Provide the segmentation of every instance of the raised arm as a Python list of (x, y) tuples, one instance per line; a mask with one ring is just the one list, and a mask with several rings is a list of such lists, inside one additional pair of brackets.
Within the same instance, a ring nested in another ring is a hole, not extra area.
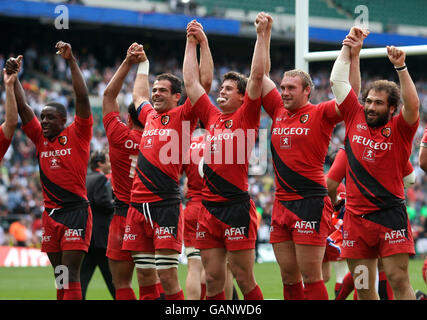
[[(18, 78), (14, 81), (14, 93), (18, 109), (18, 112), (24, 126), (26, 124), (35, 117), (35, 113), (28, 104), (25, 96), (25, 92)], [(22, 54), (16, 58), (9, 58), (6, 62), (6, 71), (9, 75), (14, 73), (18, 74), (22, 63)]]
[[(343, 41), (343, 45), (341, 51), (334, 64), (330, 77), (331, 87), (336, 99), (337, 105), (341, 104), (345, 99), (352, 88), (358, 95), (361, 86), (359, 60), (359, 53), (364, 40), (369, 33), (357, 27), (353, 27), (347, 37)], [(336, 106), (337, 113), (340, 114), (338, 107)]]
[(142, 45), (136, 44), (138, 43), (134, 43), (128, 48), (127, 52), (126, 57), (117, 70), (108, 84), (105, 90), (103, 96), (103, 116), (104, 116), (111, 112), (119, 112), (119, 106), (116, 99), (122, 88), (125, 79), (128, 73), (134, 64), (145, 61), (147, 59), (144, 51)]
[(91, 114), (91, 110), (89, 100), (88, 90), (83, 76), (75, 58), (72, 52), (71, 44), (60, 41), (54, 46), (57, 50), (57, 54), (60, 54), (67, 62), (69, 66), (71, 72), (73, 89), (75, 95), (76, 115), (80, 117), (85, 119), (89, 118)]
[(199, 43), (200, 49), (200, 61), (199, 66), (200, 82), (206, 93), (209, 93), (211, 88), (213, 78), (214, 66), (213, 60), (209, 46), (208, 39), (206, 35), (203, 31), (202, 27), (197, 21), (194, 22), (200, 25), (200, 29), (195, 31), (194, 35), (197, 39)]
[(262, 97), (266, 96), (269, 92), (275, 88), (276, 88), (276, 83), (275, 85), (274, 81), (269, 78), (269, 74), (271, 69), (270, 46), (271, 38), (271, 32), (272, 28), (273, 20), (271, 16), (267, 15), (267, 21), (268, 19), (267, 27), (265, 31), (265, 37), (266, 41), (265, 50), (265, 75), (263, 76), (262, 87)]
[(360, 52), (362, 48), (364, 40), (369, 34), (369, 31), (361, 29), (357, 27), (355, 27), (350, 30), (350, 33), (346, 37), (345, 44), (350, 47), (350, 70), (349, 81), (352, 88), (355, 92), (357, 96), (359, 96), (361, 88), (360, 60)]
[(266, 13), (262, 12), (257, 15), (255, 23), (257, 35), (257, 39), (255, 45), (252, 61), (250, 75), (248, 81), (247, 88), (247, 92), (250, 99), (254, 100), (261, 97), (262, 91), (262, 86), (263, 80), (265, 73), (266, 62), (267, 40), (267, 36), (266, 32), (268, 25), (269, 21)]
[(197, 26), (191, 26), (190, 23), (187, 29), (187, 36), (185, 52), (183, 64), (183, 78), (186, 91), (187, 95), (190, 101), (193, 106), (198, 100), (205, 92), (205, 90), (201, 84), (200, 79), (200, 75), (197, 57), (197, 49), (198, 41), (194, 34), (197, 30)]
[(140, 47), (135, 47), (133, 52), (134, 56), (133, 58), (138, 59), (140, 63), (138, 67), (133, 89), (133, 101), (136, 110), (143, 102), (150, 100), (149, 75), (149, 61), (144, 50), (142, 46)]
[(393, 46), (387, 46), (387, 51), (388, 57), (390, 61), (394, 66), (398, 74), (400, 84), (400, 88), (403, 102), (402, 113), (403, 117), (407, 123), (411, 125), (417, 122), (419, 118), (419, 107), (420, 103), (417, 92), (416, 88), (409, 73), (405, 63), (405, 52), (402, 50)]
[(17, 125), (18, 119), (17, 103), (15, 98), (14, 89), (14, 84), (17, 78), (17, 73), (8, 74), (4, 68), (3, 71), (3, 77), (5, 85), (6, 96), (5, 107), (5, 122), (1, 125), (4, 136), (10, 141), (13, 136), (14, 132)]

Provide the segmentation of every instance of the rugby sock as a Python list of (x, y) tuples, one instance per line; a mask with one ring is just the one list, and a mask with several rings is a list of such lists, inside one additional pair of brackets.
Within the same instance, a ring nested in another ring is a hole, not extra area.
[(64, 293), (64, 289), (57, 289), (57, 300), (63, 300)]
[(120, 289), (116, 289), (116, 291), (115, 296), (116, 300), (136, 300), (136, 297), (134, 292), (132, 288), (122, 288)]
[(145, 286), (140, 286), (139, 288), (139, 292), (140, 296), (139, 300), (154, 300), (158, 299), (160, 295), (158, 289), (157, 284), (153, 284), (155, 285)]
[(298, 282), (299, 283), (288, 285), (284, 285), (283, 290), (284, 301), (285, 300), (304, 300), (304, 290), (303, 286), (302, 281)]
[(327, 289), (325, 285), (323, 280), (319, 280), (319, 281), (311, 283), (304, 283), (304, 299), (307, 300), (327, 300), (329, 299)]
[(379, 281), (378, 290), (379, 296), (381, 300), (394, 300), (394, 295), (390, 285), (387, 279), (386, 275), (384, 271), (380, 271), (382, 272), (379, 272)]
[(336, 282), (334, 290), (335, 294), (335, 299), (338, 295), (340, 290), (340, 288), (342, 285), (342, 283), (340, 283)]
[(165, 299), (168, 300), (185, 300), (183, 290), (180, 290), (180, 291), (174, 294), (168, 295), (169, 294), (165, 294)]
[(64, 300), (82, 300), (82, 295), (81, 286), (80, 282), (70, 282), (68, 285), (68, 289), (64, 289), (63, 301)]
[(203, 283), (201, 285), (201, 293), (200, 300), (205, 300), (206, 296), (206, 285), (207, 284)]
[(206, 300), (226, 300), (225, 293), (224, 289), (223, 291), (216, 295), (212, 296), (206, 296)]
[(336, 298), (336, 300), (345, 300), (354, 288), (354, 283), (353, 278), (351, 272), (348, 272), (344, 278), (339, 292)]
[(357, 290), (354, 290), (353, 299), (354, 300), (358, 300), (358, 295)]
[(158, 300), (165, 300), (165, 293), (162, 285), (161, 282), (160, 282), (156, 283), (156, 284), (159, 294), (159, 296)]
[(244, 300), (264, 300), (263, 297), (263, 295), (259, 286), (257, 284), (250, 292), (244, 295)]

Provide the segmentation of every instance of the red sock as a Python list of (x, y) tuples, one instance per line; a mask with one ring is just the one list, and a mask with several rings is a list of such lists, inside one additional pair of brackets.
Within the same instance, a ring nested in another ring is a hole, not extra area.
[(168, 300), (185, 300), (183, 290), (180, 290), (178, 293), (169, 295), (167, 294), (165, 294), (165, 299)]
[(134, 292), (132, 288), (122, 288), (120, 289), (116, 289), (116, 293), (115, 296), (116, 300), (136, 300), (136, 297)]
[(343, 280), (343, 282), (339, 292), (336, 298), (336, 300), (345, 300), (354, 288), (354, 281), (351, 273), (349, 271), (345, 276)]
[(305, 283), (304, 286), (304, 299), (307, 300), (327, 300), (329, 299), (327, 289), (325, 285), (323, 280), (319, 280), (319, 281), (311, 283)]
[(160, 282), (156, 283), (156, 284), (159, 294), (159, 299), (161, 300), (165, 300), (165, 293), (162, 285), (161, 282)]
[(259, 286), (257, 284), (250, 292), (245, 295), (244, 296), (244, 300), (264, 300), (263, 297), (263, 295)]
[(342, 284), (343, 283), (340, 283), (336, 282), (334, 290), (336, 294), (337, 295), (339, 291)]
[(64, 289), (63, 300), (82, 300), (82, 295), (81, 286), (80, 282), (70, 282), (68, 285), (68, 289)]
[(200, 300), (205, 300), (206, 296), (206, 285), (207, 284), (203, 283), (201, 285), (201, 293)]
[(57, 300), (63, 300), (64, 293), (64, 289), (57, 289)]
[(381, 300), (394, 300), (394, 295), (390, 285), (387, 279), (386, 275), (384, 271), (380, 271), (382, 272), (379, 272), (379, 283), (378, 287), (379, 295)]
[(284, 300), (304, 300), (304, 289), (302, 283), (302, 281), (299, 282), (291, 285), (284, 285), (283, 290), (283, 294)]
[(140, 296), (139, 300), (153, 300), (158, 299), (160, 295), (158, 289), (157, 284), (153, 284), (155, 285), (145, 286), (140, 286), (139, 288), (139, 292)]
[(358, 297), (357, 290), (354, 290), (353, 299), (354, 300), (358, 300)]
[(206, 296), (206, 300), (224, 300), (226, 299), (225, 295), (225, 291), (223, 291), (218, 294), (213, 296)]

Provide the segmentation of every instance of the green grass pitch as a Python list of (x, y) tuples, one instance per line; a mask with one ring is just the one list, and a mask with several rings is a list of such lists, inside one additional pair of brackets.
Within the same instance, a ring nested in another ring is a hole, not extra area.
[[(0, 300), (52, 300), (56, 299), (56, 293), (54, 285), (53, 271), (51, 267), (0, 267)], [(265, 299), (282, 299), (282, 287), (278, 265), (275, 262), (255, 264), (255, 273), (256, 279), (263, 293)], [(87, 300), (112, 300), (100, 273), (97, 269), (89, 285), (87, 293)], [(419, 259), (410, 259), (410, 277), (414, 290), (420, 289), (425, 292), (427, 291), (426, 285), (423, 280), (422, 273), (423, 260)], [(331, 275), (331, 280), (326, 284), (330, 299), (334, 298), (334, 292), (335, 276), (332, 268)], [(186, 265), (179, 265), (179, 277), (181, 285), (185, 291)], [(136, 280), (134, 276), (134, 286), (135, 292), (138, 297), (138, 289)], [(240, 299), (242, 297), (239, 290)], [(352, 299), (352, 293), (349, 298)]]

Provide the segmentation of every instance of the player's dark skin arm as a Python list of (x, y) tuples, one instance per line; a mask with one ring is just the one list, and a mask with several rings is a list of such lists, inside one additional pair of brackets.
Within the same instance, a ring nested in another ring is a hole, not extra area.
[(58, 51), (56, 52), (59, 54), (66, 60), (70, 68), (71, 73), (72, 77), (72, 83), (74, 91), (75, 97), (76, 111), (76, 115), (80, 117), (85, 119), (89, 118), (91, 114), (91, 110), (89, 100), (88, 90), (81, 71), (73, 54), (71, 49), (71, 45), (65, 42), (59, 41), (55, 47)]
[[(104, 116), (111, 112), (119, 112), (119, 106), (116, 99), (123, 85), (125, 79), (128, 73), (131, 69), (133, 65), (146, 60), (145, 52), (143, 50), (142, 46), (134, 43), (128, 49), (126, 57), (108, 84), (104, 91), (103, 104), (103, 116)], [(145, 95), (149, 96), (148, 89)]]
[[(14, 91), (16, 102), (17, 102), (18, 112), (23, 124), (27, 124), (30, 120), (34, 118), (35, 114), (31, 108), (28, 104), (25, 96), (25, 92), (18, 78), (17, 78), (14, 84)], [(18, 56), (17, 58), (9, 58), (6, 62), (6, 72), (9, 74), (15, 73), (19, 73), (20, 68), (22, 63), (22, 56)]]

